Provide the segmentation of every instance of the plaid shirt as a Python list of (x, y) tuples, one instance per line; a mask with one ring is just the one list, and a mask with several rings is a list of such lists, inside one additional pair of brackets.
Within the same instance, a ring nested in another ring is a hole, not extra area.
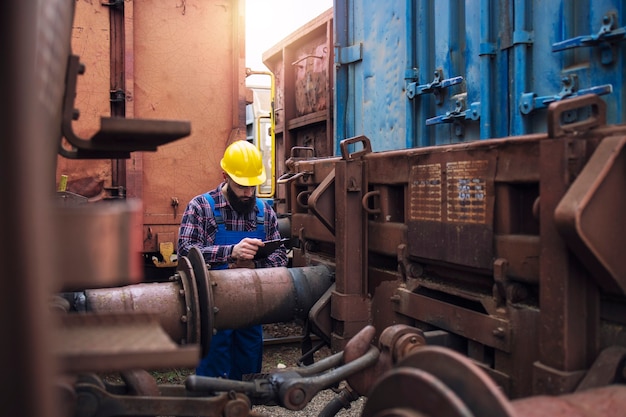
[[(183, 215), (179, 231), (178, 244), (178, 256), (185, 256), (189, 253), (189, 249), (194, 246), (200, 249), (206, 262), (212, 264), (233, 262), (231, 256), (234, 245), (215, 245), (214, 242), (218, 227), (209, 203), (203, 195), (198, 195), (190, 201)], [(234, 210), (226, 200), (221, 190), (224, 182), (214, 190), (209, 192), (215, 201), (215, 207), (220, 210), (223, 217), (226, 230), (247, 231), (254, 232), (257, 227), (256, 217), (258, 212), (256, 204), (253, 211), (242, 216)], [(281, 238), (278, 228), (277, 216), (271, 207), (265, 201), (264, 226), (266, 233), (266, 241)], [(266, 258), (254, 261), (256, 268), (287, 266), (287, 256), (285, 248), (281, 247)]]

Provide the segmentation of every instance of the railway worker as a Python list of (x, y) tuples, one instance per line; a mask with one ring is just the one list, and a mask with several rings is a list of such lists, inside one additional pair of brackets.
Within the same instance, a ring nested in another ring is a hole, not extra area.
[[(220, 164), (223, 171), (223, 181), (216, 189), (195, 197), (189, 202), (183, 215), (179, 231), (178, 244), (178, 256), (188, 255), (190, 247), (197, 246), (212, 269), (281, 267), (287, 265), (286, 249), (282, 245), (267, 257), (256, 260), (255, 255), (263, 241), (280, 239), (276, 214), (268, 203), (256, 197), (256, 187), (267, 179), (260, 151), (249, 142), (242, 140), (233, 143), (227, 147)], [(257, 325), (249, 328), (218, 331), (212, 338), (209, 353), (200, 362), (196, 369), (196, 375), (242, 380), (242, 375), (261, 372), (263, 348), (262, 325)]]

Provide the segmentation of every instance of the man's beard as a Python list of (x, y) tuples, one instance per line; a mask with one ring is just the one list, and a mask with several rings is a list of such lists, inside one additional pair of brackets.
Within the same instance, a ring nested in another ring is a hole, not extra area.
[(233, 209), (237, 212), (241, 214), (246, 214), (252, 212), (256, 204), (256, 200), (255, 195), (249, 198), (242, 198), (238, 197), (230, 187), (226, 187), (227, 197), (229, 203)]

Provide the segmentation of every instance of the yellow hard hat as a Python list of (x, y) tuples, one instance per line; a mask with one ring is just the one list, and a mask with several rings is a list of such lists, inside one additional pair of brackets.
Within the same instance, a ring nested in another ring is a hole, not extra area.
[(233, 143), (226, 148), (225, 152), (220, 164), (223, 170), (238, 184), (244, 186), (255, 186), (264, 183), (266, 179), (266, 174), (260, 151), (252, 144), (245, 140), (240, 140)]

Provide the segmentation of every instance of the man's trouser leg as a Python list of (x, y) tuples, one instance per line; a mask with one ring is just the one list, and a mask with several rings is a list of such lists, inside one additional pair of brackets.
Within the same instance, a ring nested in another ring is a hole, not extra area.
[(196, 375), (203, 376), (230, 378), (232, 357), (231, 353), (232, 335), (233, 330), (220, 330), (211, 339), (209, 352), (200, 362), (196, 369)]
[(230, 375), (231, 379), (241, 380), (243, 375), (247, 374), (258, 373), (261, 371), (263, 352), (263, 335), (262, 324), (248, 328), (235, 330), (233, 332), (233, 348), (232, 365)]

